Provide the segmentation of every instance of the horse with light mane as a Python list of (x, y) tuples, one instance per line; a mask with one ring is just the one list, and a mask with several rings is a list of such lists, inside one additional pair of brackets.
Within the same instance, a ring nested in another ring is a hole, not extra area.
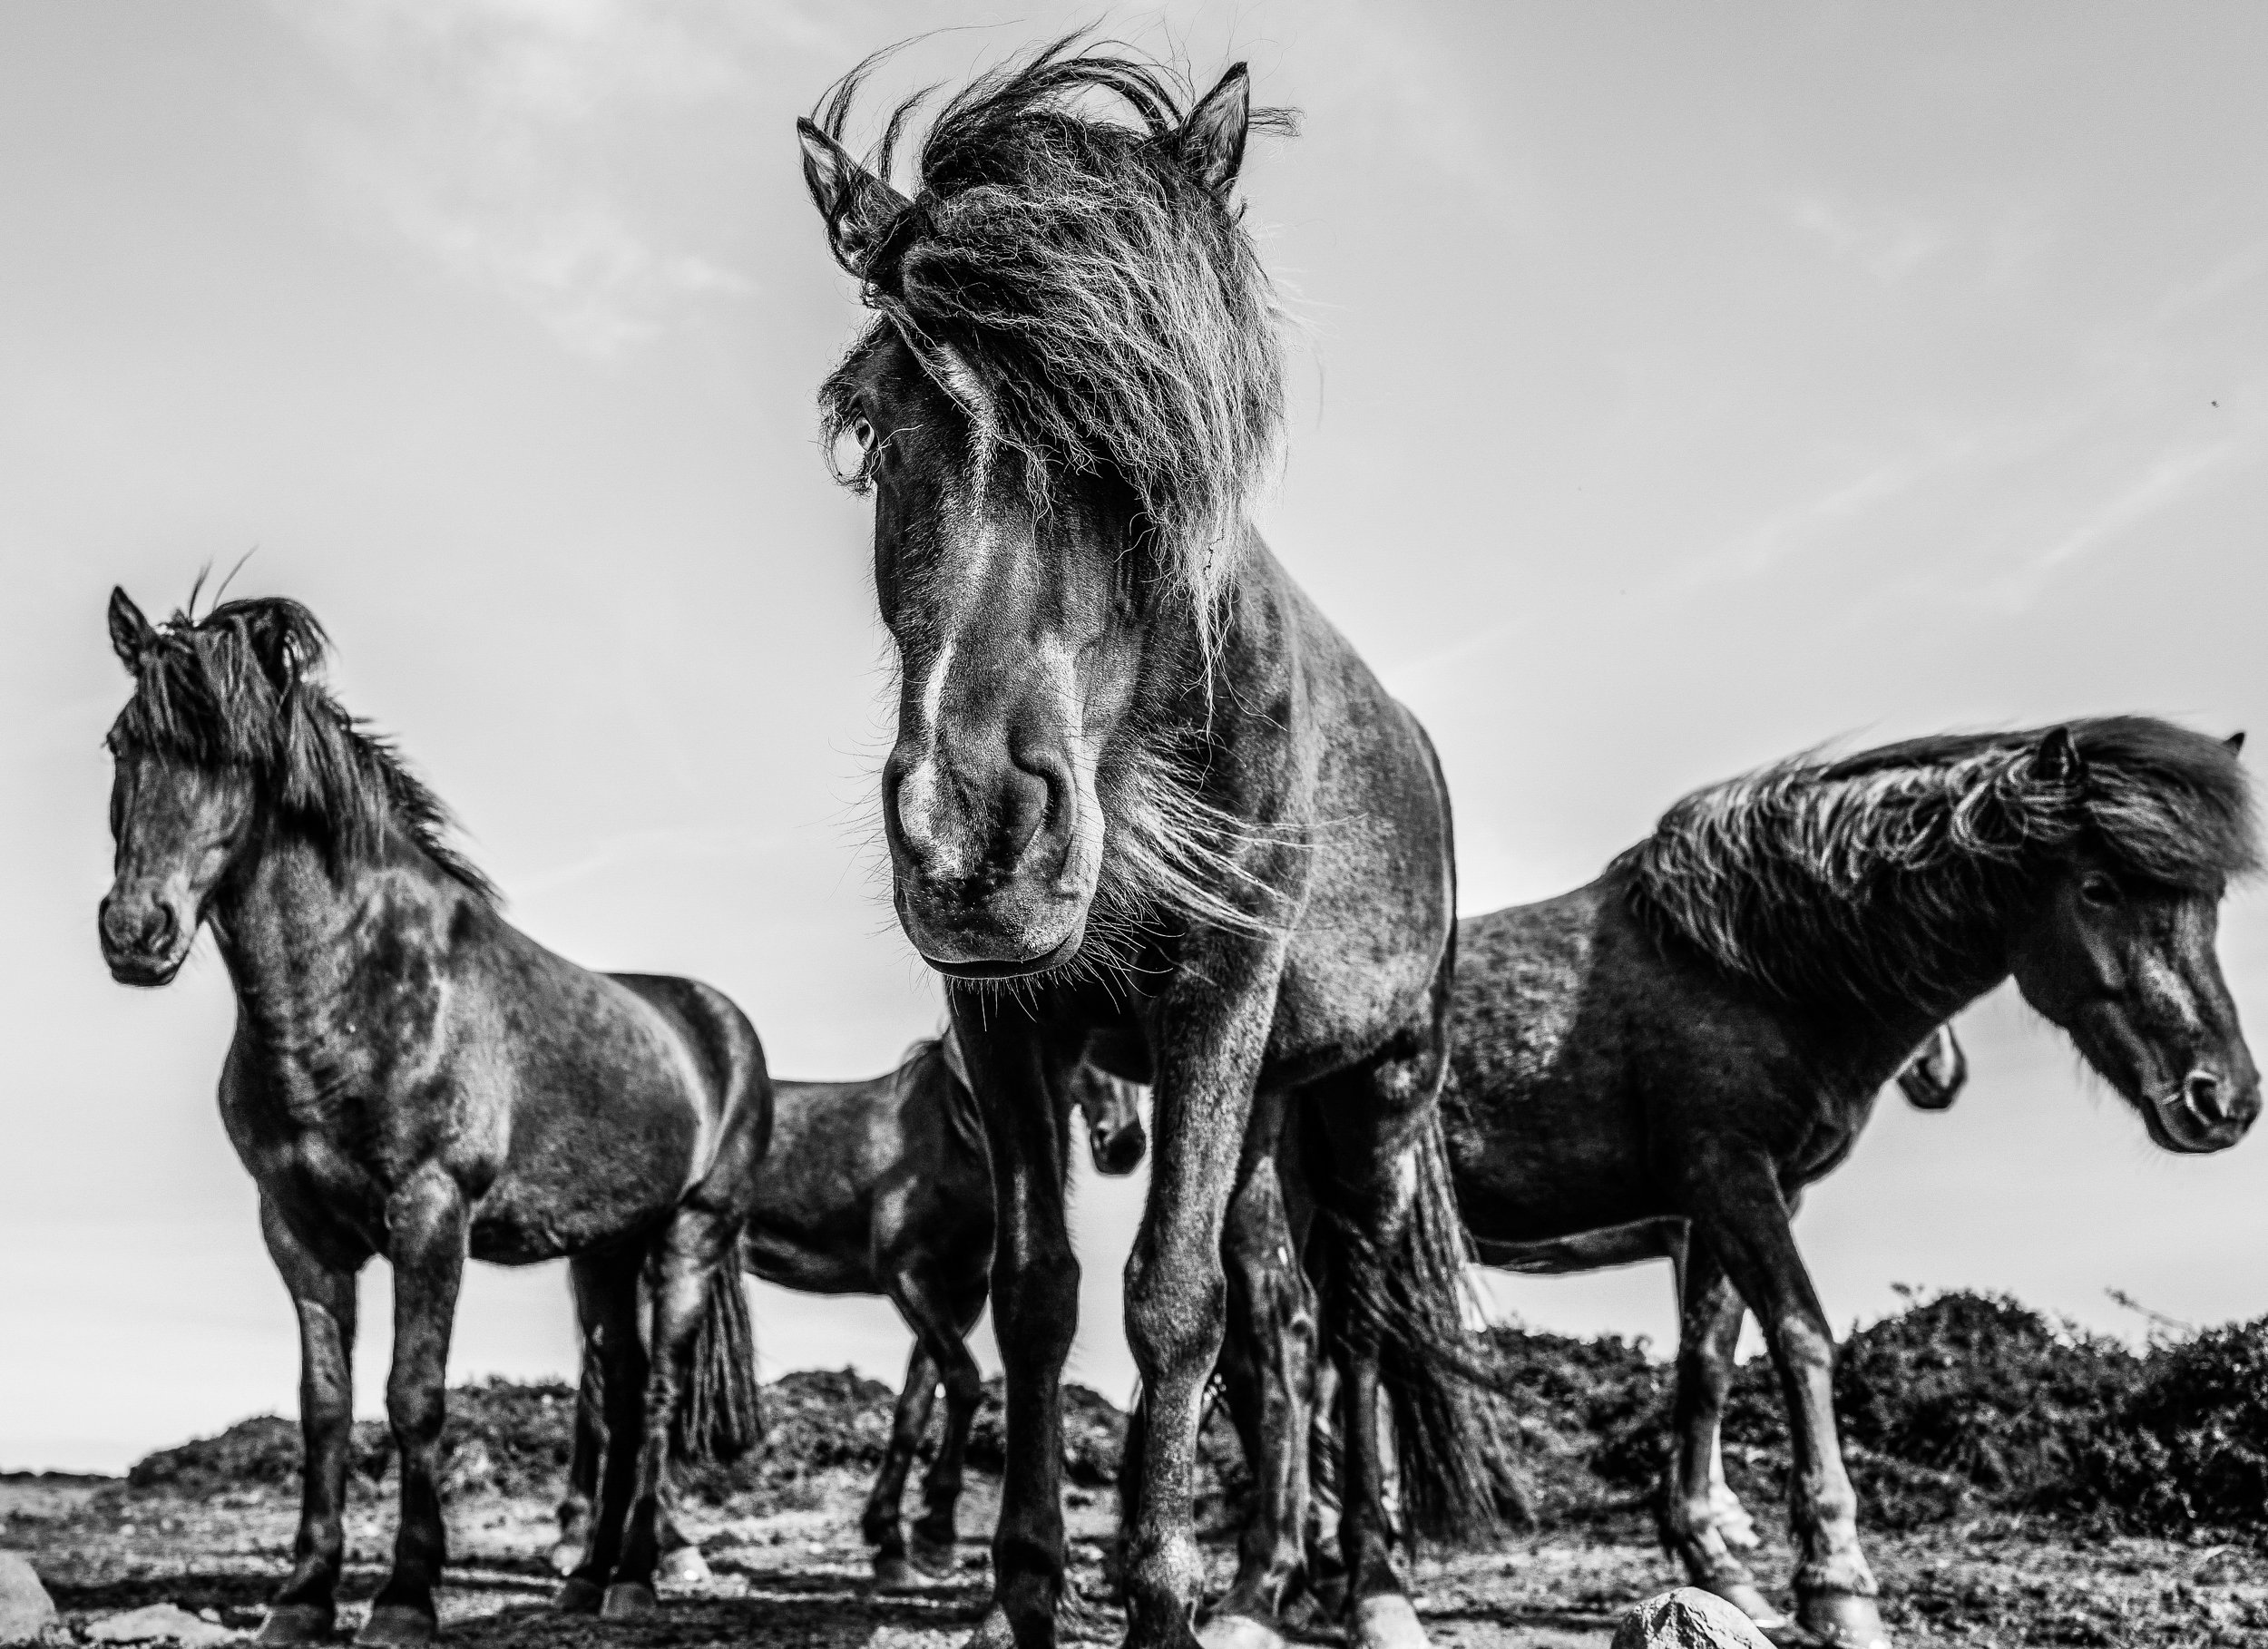
[[(1789, 1227), (1799, 1193), (1844, 1160), (1884, 1083), (1935, 1027), (2012, 975), (2025, 1000), (2064, 1031), (2167, 1151), (2204, 1154), (2234, 1145), (2261, 1112), (2259, 1080), (2214, 951), (2218, 906), (2227, 886), (2259, 863), (2253, 801), (2234, 738), (2218, 741), (2153, 718), (2121, 716), (2029, 731), (1919, 738), (1841, 757), (1803, 757), (1693, 793), (1589, 886), (1461, 922), (1451, 1071), (1442, 1101), (1459, 1205), (1483, 1262), (1504, 1264), (1598, 1234), (1637, 1246), (1685, 1234), (1674, 1475), (1665, 1531), (1691, 1578), (1776, 1632), (1788, 1627), (1724, 1538), (1712, 1493), (1717, 1430), (1744, 1303), (1758, 1315), (1791, 1417), (1798, 1623), (1815, 1638), (1856, 1649), (1886, 1644), (1832, 1413), (1833, 1338)], [(1230, 1348), (1253, 1371), (1227, 1385), (1266, 1479), (1297, 1476), (1308, 1433), (1299, 1414), (1262, 1413), (1262, 1399), (1295, 1410), (1304, 1373), (1295, 1336)], [(1298, 1531), (1262, 1520), (1246, 1532), (1246, 1565), (1300, 1563)]]
[(1374, 1415), (1382, 1393), (1393, 1405), (1404, 1505), (1420, 1529), (1470, 1528), (1492, 1517), (1485, 1408), (1459, 1379), (1461, 1244), (1438, 1137), (1455, 893), (1448, 798), (1429, 741), (1260, 542), (1247, 517), (1284, 423), (1276, 301), (1232, 199), (1251, 128), (1289, 123), (1251, 105), (1242, 64), (1197, 100), (1153, 64), (1064, 42), (978, 79), (945, 102), (922, 141), (911, 195), (889, 181), (914, 104), (898, 107), (870, 166), (842, 142), (863, 70), (846, 78), (800, 131), (806, 177), (836, 257), (876, 317), (822, 389), (824, 424), (841, 479), (873, 498), (875, 594), (901, 668), (897, 731), (881, 796), (901, 926), (940, 973), (987, 1127), (998, 1211), (992, 1295), (1006, 1376), (1008, 1457), (983, 1645), (1049, 1644), (1066, 1600), (1059, 1379), (1076, 1324), (1078, 1268), (1065, 1227), (1059, 1088), (1083, 1059), (1154, 1090), (1150, 1193), (1127, 1270), (1128, 1334), (1145, 1388), (1149, 1423), (1129, 1445), (1128, 1643), (1188, 1645), (1203, 1564), (1191, 1523), (1198, 1408), (1227, 1323), (1274, 1312), (1276, 1270), (1225, 1272), (1221, 1234), (1232, 1203), (1281, 1232), (1282, 1173), (1303, 1177), (1326, 1215), (1314, 1225), (1323, 1347), (1344, 1371), (1352, 1638), (1365, 1647), (1424, 1641), (1394, 1566)]
[[(880, 1590), (911, 1590), (956, 1567), (956, 1513), (971, 1425), (982, 1398), (982, 1376), (966, 1343), (987, 1298), (995, 1214), (984, 1131), (951, 1035), (920, 1042), (893, 1072), (864, 1082), (776, 1081), (772, 1144), (756, 1176), (739, 1255), (743, 1271), (782, 1287), (819, 1294), (885, 1294), (914, 1336), (888, 1443), (861, 1519)], [(1139, 1166), (1147, 1146), (1135, 1087), (1083, 1066), (1064, 1088), (1064, 1103), (1084, 1112), (1091, 1159), (1100, 1174), (1124, 1176)], [(581, 1560), (603, 1437), (602, 1390), (597, 1359), (587, 1351), (555, 1567), (571, 1571)], [(942, 1437), (923, 1485), (924, 1511), (908, 1543), (901, 1519), (902, 1495), (942, 1381), (947, 1405)], [(666, 1509), (661, 1574), (679, 1583), (704, 1578), (706, 1564)]]
[[(755, 1030), (724, 995), (690, 979), (589, 972), (547, 951), (502, 919), (491, 885), (449, 845), (440, 803), (319, 684), (325, 636), (308, 610), (286, 599), (237, 600), (153, 627), (121, 590), (110, 600), (110, 637), (136, 688), (111, 731), (115, 879), (99, 911), (103, 954), (121, 982), (159, 987), (176, 976), (203, 925), (212, 929), (237, 998), (237, 1029), (219, 1084), (223, 1125), (260, 1192), (262, 1234), (299, 1317), (303, 1499), (292, 1570), (259, 1632), (265, 1644), (320, 1643), (332, 1634), (341, 1564), (358, 1272), (374, 1254), (390, 1262), (396, 1312), (386, 1402), (400, 1467), (400, 1515), (393, 1564), (357, 1642), (385, 1646), (423, 1644), (438, 1630), (433, 1593), (446, 1555), (437, 1472), (448, 1345), (466, 1257), (517, 1265), (569, 1257), (588, 1337), (602, 1342), (611, 1435), (594, 1537), (559, 1606), (622, 1617), (652, 1609), (659, 1488), (670, 1454), (734, 1454), (754, 1441), (756, 1398), (746, 1305), (729, 1261), (770, 1127), (771, 1088)], [(635, 1331), (642, 1276), (655, 1303), (651, 1360)]]

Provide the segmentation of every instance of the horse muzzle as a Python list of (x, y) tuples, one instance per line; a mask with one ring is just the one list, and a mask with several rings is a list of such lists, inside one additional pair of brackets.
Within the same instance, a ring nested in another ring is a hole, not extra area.
[(98, 926), (103, 958), (115, 981), (140, 987), (156, 987), (169, 983), (182, 967), (194, 940), (195, 923), (184, 921), (171, 902), (161, 896), (142, 900), (122, 899), (114, 895), (104, 898), (98, 912)]
[(896, 880), (895, 903), (902, 928), (930, 966), (946, 977), (969, 980), (1010, 979), (1041, 973), (1064, 966), (1077, 955), (1085, 939), (1089, 900), (1061, 898), (1012, 886), (973, 895), (956, 887), (913, 883), (902, 872)]
[(2209, 1154), (2228, 1148), (2243, 1138), (2260, 1114), (2263, 1106), (2256, 1077), (2242, 1083), (2232, 1082), (2205, 1067), (2194, 1068), (2172, 1091), (2152, 1099), (2145, 1110), (2154, 1139), (2160, 1146), (2185, 1154)]

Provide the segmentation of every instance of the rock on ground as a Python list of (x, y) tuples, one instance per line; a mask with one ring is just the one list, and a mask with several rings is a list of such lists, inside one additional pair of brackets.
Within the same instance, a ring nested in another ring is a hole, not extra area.
[(0, 1552), (0, 1644), (12, 1644), (35, 1642), (56, 1618), (56, 1610), (33, 1565), (18, 1552)]
[(164, 1642), (198, 1648), (235, 1642), (240, 1634), (168, 1602), (102, 1617), (89, 1624), (85, 1635), (93, 1642), (127, 1644)]
[(1728, 1602), (1696, 1588), (1682, 1587), (1645, 1599), (1624, 1616), (1612, 1639), (1611, 1649), (1770, 1649), (1769, 1642), (1748, 1617)]

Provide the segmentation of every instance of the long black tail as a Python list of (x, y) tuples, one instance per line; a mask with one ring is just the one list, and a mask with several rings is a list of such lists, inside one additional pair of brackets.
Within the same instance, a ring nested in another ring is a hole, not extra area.
[(1417, 1188), (1413, 1209), (1392, 1251), (1381, 1251), (1344, 1216), (1331, 1214), (1317, 1222), (1316, 1236), (1330, 1246), (1326, 1273), (1342, 1309), (1326, 1312), (1324, 1332), (1376, 1347), (1380, 1381), (1394, 1430), (1403, 1517), (1411, 1535), (1464, 1545), (1499, 1533), (1505, 1453), (1493, 1392), (1495, 1378), (1484, 1342), (1464, 1323), (1468, 1243), (1458, 1214), (1438, 1117), (1433, 1117), (1416, 1145)]
[(709, 1298), (696, 1335), (690, 1379), (679, 1404), (671, 1435), (672, 1455), (680, 1463), (709, 1461), (728, 1463), (747, 1454), (761, 1440), (762, 1429), (752, 1327), (738, 1265), (737, 1249), (712, 1273)]

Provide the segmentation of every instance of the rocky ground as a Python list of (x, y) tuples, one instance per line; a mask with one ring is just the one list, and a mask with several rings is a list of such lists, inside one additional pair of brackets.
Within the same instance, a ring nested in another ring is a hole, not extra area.
[[(961, 1576), (912, 1597), (874, 1595), (855, 1522), (864, 1479), (846, 1471), (807, 1480), (808, 1505), (748, 1517), (688, 1516), (716, 1576), (711, 1586), (671, 1594), (659, 1620), (630, 1625), (555, 1618), (545, 1608), (554, 1583), (543, 1558), (553, 1534), (548, 1499), (480, 1493), (451, 1507), (455, 1565), (443, 1605), (449, 1639), (467, 1648), (538, 1644), (569, 1649), (597, 1641), (617, 1649), (721, 1644), (846, 1649), (927, 1649), (958, 1643), (980, 1614), (987, 1585), (982, 1539), (963, 1540)], [(2268, 1645), (2268, 1556), (2254, 1547), (2127, 1537), (2082, 1541), (2065, 1530), (2001, 1517), (1872, 1538), (1890, 1623), (1907, 1649), (1940, 1644)], [(271, 1487), (196, 1498), (103, 1480), (0, 1482), (5, 1547), (26, 1553), (45, 1580), (72, 1641), (112, 1642), (126, 1613), (170, 1604), (184, 1614), (147, 1617), (216, 1644), (257, 1626), (263, 1602), (288, 1565), (294, 1512), (290, 1492)], [(1503, 1550), (1419, 1564), (1416, 1593), (1435, 1643), (1446, 1648), (1513, 1643), (1549, 1649), (1603, 1649), (1622, 1609), (1677, 1580), (1637, 1514), (1514, 1538)], [(1108, 1489), (1073, 1488), (1070, 1509), (1078, 1581), (1093, 1607), (1093, 1638), (1114, 1638), (1117, 1617), (1105, 1600), (1100, 1559), (1113, 1514)], [(356, 1625), (380, 1577), (392, 1508), (368, 1495), (354, 1513), (344, 1629)], [(963, 1508), (963, 1529), (987, 1527), (995, 1504), (992, 1482), (979, 1478)], [(1772, 1582), (1784, 1581), (1792, 1559), (1777, 1542), (1759, 1567)]]

